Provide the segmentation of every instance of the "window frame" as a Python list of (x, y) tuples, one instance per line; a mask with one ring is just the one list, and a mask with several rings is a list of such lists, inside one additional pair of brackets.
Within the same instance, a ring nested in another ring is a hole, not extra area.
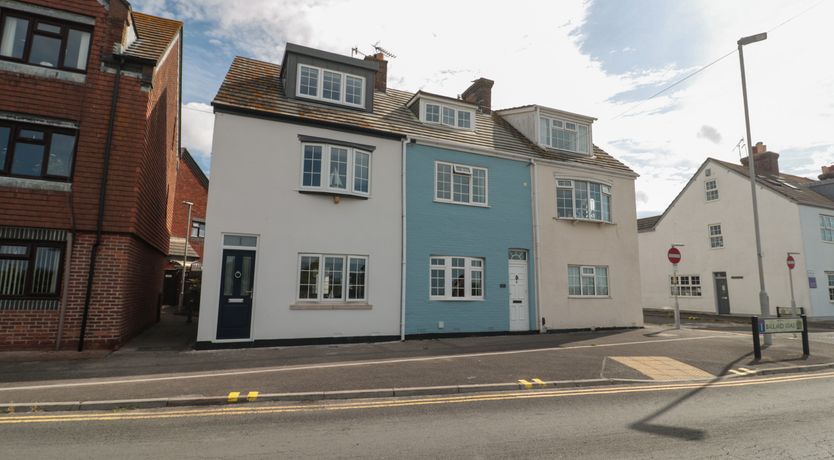
[[(363, 76), (303, 63), (298, 63), (296, 77), (296, 97), (334, 104), (357, 108), (365, 108), (367, 84), (366, 78)], [(315, 69), (317, 73), (316, 96), (301, 93), (301, 76), (302, 66), (311, 69)], [(324, 73), (326, 72), (339, 75), (339, 100), (332, 99), (324, 97)], [(347, 78), (349, 77), (361, 80), (361, 92), (360, 103), (347, 102)]]
[[(711, 224), (708, 224), (708, 233), (709, 243), (710, 249), (722, 249), (725, 247), (724, 240), (723, 229), (721, 223), (715, 223)], [(713, 233), (713, 228), (718, 227), (718, 233)], [(720, 242), (720, 245), (715, 245), (714, 242)]]
[[(705, 195), (705, 202), (714, 202), (720, 200), (720, 194), (717, 178), (712, 178), (704, 181)], [(710, 193), (714, 193), (714, 198), (710, 198)], [(711, 183), (714, 184), (714, 188), (710, 188)]]
[[(307, 142), (301, 141), (301, 146), (299, 187), (301, 191), (325, 193), (340, 195), (356, 196), (366, 198), (370, 197), (372, 188), (373, 158), (373, 152), (369, 150), (337, 144), (331, 144), (324, 142)], [(333, 148), (347, 150), (347, 167), (345, 179), (346, 184), (345, 188), (331, 187), (329, 177), (330, 173), (331, 153)], [(305, 150), (307, 146), (321, 147), (321, 167), (319, 173), (319, 186), (304, 185), (305, 165)], [(368, 156), (367, 178), (367, 191), (358, 191), (356, 187), (356, 159), (358, 154), (364, 154)]]
[[(590, 265), (568, 264), (567, 275), (568, 298), (611, 298), (610, 267), (606, 265)], [(571, 268), (577, 268), (579, 272), (579, 283), (578, 287), (580, 294), (571, 294)], [(582, 294), (583, 286), (583, 278), (592, 278), (594, 283), (594, 294), (590, 295)], [(606, 291), (604, 294), (600, 294), (600, 283), (598, 283), (598, 270), (605, 269)], [(593, 270), (593, 274), (588, 275), (583, 272), (587, 269)]]
[[(472, 131), (475, 131), (475, 124), (476, 112), (474, 108), (463, 108), (433, 100), (421, 101), (420, 121), (427, 124), (444, 126), (449, 128)], [(438, 108), (437, 115), (437, 121), (428, 119), (428, 106), (434, 106)], [(461, 113), (469, 113), (468, 121), (469, 126), (461, 126)], [(452, 124), (444, 122), (444, 111), (452, 111), (451, 116)]]
[[(556, 177), (556, 191), (555, 195), (556, 209), (556, 214), (555, 219), (572, 220), (594, 222), (600, 223), (613, 224), (613, 217), (614, 199), (613, 186), (607, 183), (583, 179)], [(588, 216), (592, 215), (590, 207), (591, 185), (598, 185), (600, 189), (599, 219), (591, 217), (579, 217), (577, 212), (576, 185), (577, 182), (583, 182), (587, 185), (586, 192), (589, 205), (588, 210)], [(571, 189), (571, 216), (561, 216), (559, 202), (559, 189), (566, 190)], [(604, 205), (604, 197), (608, 197), (608, 220), (605, 219)], [(559, 184), (562, 182), (570, 182), (570, 186)]]
[[(834, 216), (824, 214), (820, 214), (820, 226), (821, 238), (823, 242), (830, 243), (834, 243)], [(828, 238), (825, 236), (828, 235)]]
[[(697, 298), (703, 297), (703, 285), (701, 282), (701, 275), (693, 274), (678, 274), (676, 278), (673, 274), (669, 276), (670, 297), (674, 297), (677, 290), (678, 297)], [(684, 287), (688, 290), (689, 294), (683, 294)], [(697, 277), (697, 284), (693, 281)], [(681, 282), (685, 279), (686, 283)], [(697, 287), (697, 295), (695, 293)]]
[[(27, 255), (0, 255), (0, 260), (24, 260), (28, 261), (25, 277), (24, 286), (24, 294), (17, 296), (5, 296), (0, 293), (0, 300), (60, 300), (62, 296), (66, 247), (65, 242), (36, 241), (28, 240), (0, 240), (0, 245), (5, 246), (27, 246)], [(35, 262), (37, 255), (37, 248), (57, 248), (59, 252), (58, 268), (56, 274), (56, 286), (54, 294), (33, 294), (32, 292), (35, 267)]]
[[(428, 284), (430, 301), (450, 301), (454, 302), (477, 301), (484, 301), (486, 288), (486, 257), (431, 255), (429, 258), (429, 282)], [(453, 259), (464, 259), (464, 286), (465, 292), (464, 296), (453, 296), (454, 284), (452, 274), (455, 269), (459, 270), (462, 268), (453, 266)], [(438, 270), (443, 270), (444, 276), (443, 295), (435, 295), (432, 291), (432, 272)], [(472, 276), (476, 272), (480, 273), (480, 288), (481, 294), (477, 296), (473, 295)], [(444, 260), (444, 265), (434, 264), (434, 260)], [(480, 266), (473, 266), (472, 261), (480, 262)]]
[[(14, 62), (26, 65), (81, 74), (87, 74), (93, 49), (94, 31), (93, 26), (55, 18), (8, 9), (0, 8), (0, 40), (2, 40), (6, 17), (29, 21), (22, 58), (0, 55), (0, 60)], [(29, 62), (35, 34), (60, 39), (60, 46), (58, 52), (58, 61), (56, 66), (43, 65)], [(70, 30), (88, 33), (90, 37), (86, 52), (86, 59), (83, 69), (65, 66), (65, 62)], [(60, 27), (61, 31), (57, 33), (53, 33), (36, 30), (39, 23)]]
[[(8, 143), (5, 147), (7, 150), (4, 163), (0, 163), (0, 177), (14, 177), (35, 180), (43, 180), (59, 182), (71, 182), (73, 178), (79, 141), (79, 131), (74, 129), (27, 123), (17, 123), (6, 120), (0, 118), (0, 128), (10, 128)], [(70, 135), (74, 137), (74, 143), (71, 155), (68, 175), (66, 177), (58, 175), (48, 174), (50, 153), (52, 145), (52, 138), (54, 134), (65, 135)], [(34, 145), (39, 145), (43, 147), (40, 175), (36, 176), (12, 173), (13, 159), (19, 143)], [(20, 132), (28, 130), (43, 132), (43, 140), (28, 140), (20, 137)], [(0, 145), (0, 149), (5, 148)]]
[[(347, 254), (317, 253), (299, 253), (297, 259), (295, 290), (296, 304), (364, 304), (368, 303), (369, 295), (369, 255)], [(325, 275), (323, 277), (325, 258), (341, 258), (343, 263), (341, 272), (342, 278), (341, 289), (342, 287), (342, 296), (339, 298), (324, 298)], [(303, 257), (317, 257), (319, 262), (316, 284), (317, 290), (317, 295), (316, 299), (301, 298), (300, 294), (301, 282), (301, 263)], [(363, 297), (359, 298), (351, 299), (349, 294), (350, 282), (350, 263), (352, 259), (359, 259), (364, 260), (365, 271), (365, 275), (363, 287)]]
[[(191, 223), (191, 227), (189, 233), (189, 238), (194, 239), (204, 239), (206, 232), (206, 224), (205, 220), (193, 218)], [(197, 231), (197, 235), (193, 234), (196, 227)]]
[[(437, 202), (468, 206), (483, 207), (489, 207), (489, 168), (454, 163), (443, 161), (435, 161), (434, 182), (434, 201)], [(438, 177), (441, 165), (450, 167), (450, 181), (449, 198), (444, 198), (439, 196)], [(454, 189), (455, 179), (455, 175), (462, 176), (468, 176), (468, 201), (456, 201)], [(484, 182), (484, 202), (473, 201), (474, 196), (474, 179), (476, 171), (483, 172)], [(468, 174), (462, 171), (466, 169), (470, 170)]]
[(834, 304), (834, 271), (826, 271), (825, 274), (827, 275), (828, 283), (828, 287), (829, 301)]
[[(540, 146), (581, 155), (591, 156), (593, 151), (592, 132), (591, 123), (577, 121), (555, 116), (540, 114), (537, 121), (537, 129), (539, 137), (538, 142)], [(577, 150), (572, 150), (568, 148), (563, 148), (556, 145), (555, 136), (553, 136), (554, 122), (558, 122), (562, 125), (559, 129), (566, 131), (571, 131), (575, 133), (576, 139)], [(587, 138), (585, 143), (586, 149), (585, 151), (578, 150), (580, 133), (579, 126), (584, 126), (586, 130), (586, 134)], [(542, 126), (546, 121), (547, 129), (545, 136)], [(569, 129), (566, 124), (573, 124), (575, 129)]]

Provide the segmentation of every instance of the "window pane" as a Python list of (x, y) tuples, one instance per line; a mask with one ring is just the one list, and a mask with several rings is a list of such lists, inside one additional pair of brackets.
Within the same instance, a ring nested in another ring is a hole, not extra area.
[(458, 127), (463, 128), (471, 128), (471, 113), (466, 111), (458, 111)]
[(592, 276), (583, 275), (581, 281), (582, 295), (587, 296), (591, 296), (595, 295), (595, 278)]
[(602, 200), (602, 220), (606, 222), (611, 222), (611, 213), (610, 209), (611, 203), (611, 196), (603, 193)]
[(11, 17), (5, 17), (2, 38), (0, 42), (0, 55), (18, 59), (22, 59), (24, 51), (29, 24), (28, 20)]
[(483, 204), (487, 202), (486, 191), (486, 170), (480, 169), (473, 169), (472, 174), (472, 202)]
[(299, 78), (299, 90), (301, 94), (315, 97), (319, 94), (317, 92), (318, 84), (318, 69), (310, 68), (311, 67), (301, 66)]
[(32, 287), (32, 294), (41, 295), (57, 295), (58, 275), (61, 256), (61, 249), (48, 247), (37, 247), (35, 256)]
[(544, 118), (540, 118), (540, 143), (544, 145), (551, 146), (551, 137), (550, 124), (548, 119)]
[(18, 259), (0, 259), (0, 296), (23, 296), (24, 290), (29, 261)]
[(436, 198), (441, 199), (451, 199), (452, 179), (452, 166), (445, 164), (437, 164), (437, 176), (436, 183), (437, 194)]
[(52, 136), (47, 169), (47, 174), (52, 176), (69, 177), (71, 172), (73, 157), (73, 153), (75, 145), (75, 136), (55, 133)]
[(303, 172), (303, 186), (319, 187), (321, 183), (322, 146), (305, 145), (304, 149)]
[(233, 296), (234, 273), (235, 257), (231, 255), (227, 255), (225, 261), (223, 283), (223, 295), (228, 296)]
[(596, 267), (596, 295), (604, 296), (608, 296), (608, 276), (607, 267)]
[(301, 256), (299, 287), (299, 299), (318, 300), (318, 285), (319, 263), (319, 256)]
[(10, 128), (0, 126), (0, 171), (4, 170), (9, 145), (9, 141), (11, 130)]
[(240, 295), (245, 296), (251, 296), (253, 289), (253, 279), (252, 275), (254, 267), (254, 258), (251, 256), (242, 256), (242, 272), (240, 290)]
[(369, 193), (369, 175), (370, 155), (362, 152), (356, 151), (354, 155), (354, 192)]
[(431, 269), (431, 296), (445, 296), (445, 269)]
[(64, 61), (64, 66), (81, 70), (86, 69), (90, 40), (90, 33), (76, 30), (69, 29), (67, 40), (67, 46)]
[(432, 104), (426, 104), (426, 111), (425, 118), (427, 122), (434, 122), (436, 123), (440, 121), (440, 106)]
[(442, 118), (442, 123), (451, 126), (455, 126), (455, 110), (447, 107), (443, 107), (442, 110), (443, 117)]
[(527, 251), (522, 249), (513, 249), (509, 250), (509, 260), (527, 260)]
[(473, 270), (471, 273), (471, 297), (480, 297), (483, 295), (483, 291), (482, 282), (483, 272), (479, 270)]
[(580, 271), (578, 266), (568, 266), (569, 295), (580, 295), (582, 294), (581, 290)]
[(324, 283), (323, 298), (328, 299), (343, 299), (343, 275), (344, 257), (324, 257)]
[(30, 144), (18, 142), (15, 147), (15, 151), (11, 168), (11, 174), (37, 177), (41, 176), (44, 147), (43, 145)]
[(573, 218), (573, 204), (572, 189), (561, 188), (557, 188), (557, 213), (558, 217), (567, 218)]
[(576, 151), (576, 132), (558, 127), (557, 123), (553, 123), (552, 134), (554, 147), (565, 150)]
[(228, 235), (224, 235), (224, 246), (229, 246), (256, 247), (257, 243), (257, 237), (251, 236)]
[(341, 101), (341, 74), (325, 71), (323, 73), (323, 91), (322, 96), (323, 98), (337, 101)]
[(577, 141), (576, 139), (577, 146), (576, 151), (583, 153), (589, 153), (588, 127), (584, 125), (577, 125)]
[(454, 202), (466, 203), (470, 203), (470, 176), (455, 174), (453, 177), (453, 194), (452, 198)]
[(50, 33), (55, 34), (60, 34), (61, 30), (61, 27), (55, 25), (43, 23), (38, 23), (36, 27), (36, 30)]
[(330, 159), (329, 186), (333, 188), (343, 189), (347, 189), (348, 150), (344, 148), (332, 147), (330, 149)]
[(12, 245), (0, 245), (0, 256), (4, 255), (9, 256), (26, 256), (28, 253), (28, 246)]
[(575, 189), (575, 206), (576, 218), (585, 219), (589, 218), (588, 188), (588, 183), (583, 181), (574, 181)]
[(349, 261), (348, 299), (353, 300), (361, 300), (365, 299), (366, 275), (366, 260), (363, 258), (350, 258)]
[(452, 268), (452, 297), (466, 297), (465, 269), (461, 268)]
[(36, 141), (40, 141), (44, 140), (45, 135), (43, 131), (34, 130), (30, 129), (21, 129), (18, 133), (18, 138), (27, 140)]
[(33, 35), (31, 49), (29, 53), (29, 63), (49, 67), (57, 67), (61, 45), (61, 40), (58, 38), (39, 35)]
[(600, 184), (594, 183), (589, 183), (590, 192), (589, 205), (589, 218), (596, 220), (601, 220), (602, 217), (601, 212), (601, 195)]
[(364, 81), (360, 78), (347, 75), (346, 78), (346, 91), (345, 102), (358, 105), (362, 104), (363, 82)]

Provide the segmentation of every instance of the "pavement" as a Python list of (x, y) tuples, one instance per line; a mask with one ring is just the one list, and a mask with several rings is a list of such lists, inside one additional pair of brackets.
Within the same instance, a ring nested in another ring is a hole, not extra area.
[(810, 356), (802, 357), (801, 341), (790, 334), (776, 334), (773, 345), (763, 351), (763, 361), (753, 361), (749, 326), (737, 321), (720, 321), (685, 315), (683, 328), (675, 331), (663, 314), (650, 314), (645, 329), (585, 331), (581, 332), (420, 340), (381, 343), (192, 351), (194, 325), (184, 325), (184, 317), (165, 314), (161, 323), (114, 353), (0, 353), (0, 411), (107, 409), (258, 402), (276, 400), (314, 400), (438, 394), (666, 381), (706, 381), (785, 372), (801, 372), (834, 367), (834, 328), (812, 327)]

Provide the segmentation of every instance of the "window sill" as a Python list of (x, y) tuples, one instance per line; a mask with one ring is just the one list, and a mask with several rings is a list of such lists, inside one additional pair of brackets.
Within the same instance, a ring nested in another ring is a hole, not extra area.
[(444, 200), (434, 199), (433, 201), (436, 203), (445, 204), (465, 206), (479, 208), (485, 208), (487, 209), (491, 207), (487, 204), (482, 204), (464, 203)]
[(71, 182), (59, 182), (40, 179), (35, 179), (4, 176), (0, 176), (0, 187), (4, 187), (25, 189), (51, 191), (66, 192), (70, 192), (72, 188)]
[(83, 84), (86, 82), (86, 74), (55, 69), (17, 62), (5, 61), (0, 61), (0, 71), (4, 71), (33, 76), (45, 78), (61, 80), (67, 82)]
[(297, 191), (302, 194), (323, 195), (337, 197), (353, 198), (361, 200), (368, 200), (370, 196), (367, 194), (357, 194), (345, 191), (343, 192), (333, 190), (315, 189), (311, 189), (301, 188)]
[(433, 302), (482, 302), (486, 300), (483, 298), (430, 298), (429, 300)]
[(372, 305), (365, 303), (299, 303), (290, 305), (290, 310), (368, 310), (372, 309)]
[(596, 224), (600, 226), (607, 225), (618, 225), (612, 222), (600, 221), (588, 219), (569, 218), (559, 217), (553, 217), (554, 220), (559, 221), (563, 221), (570, 222), (575, 225), (578, 223)]
[(607, 296), (585, 296), (569, 295), (568, 298), (571, 299), (613, 299), (613, 297), (609, 295)]

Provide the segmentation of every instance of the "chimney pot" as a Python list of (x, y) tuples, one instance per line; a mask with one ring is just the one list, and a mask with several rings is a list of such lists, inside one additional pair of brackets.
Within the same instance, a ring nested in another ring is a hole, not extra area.
[(464, 101), (477, 105), (483, 113), (490, 114), (491, 112), (491, 90), (495, 81), (484, 78), (479, 78), (473, 81), (472, 85), (463, 92), (461, 96)]
[(821, 180), (834, 179), (834, 165), (830, 165), (832, 166), (821, 166), (822, 174), (818, 176), (818, 179)]

